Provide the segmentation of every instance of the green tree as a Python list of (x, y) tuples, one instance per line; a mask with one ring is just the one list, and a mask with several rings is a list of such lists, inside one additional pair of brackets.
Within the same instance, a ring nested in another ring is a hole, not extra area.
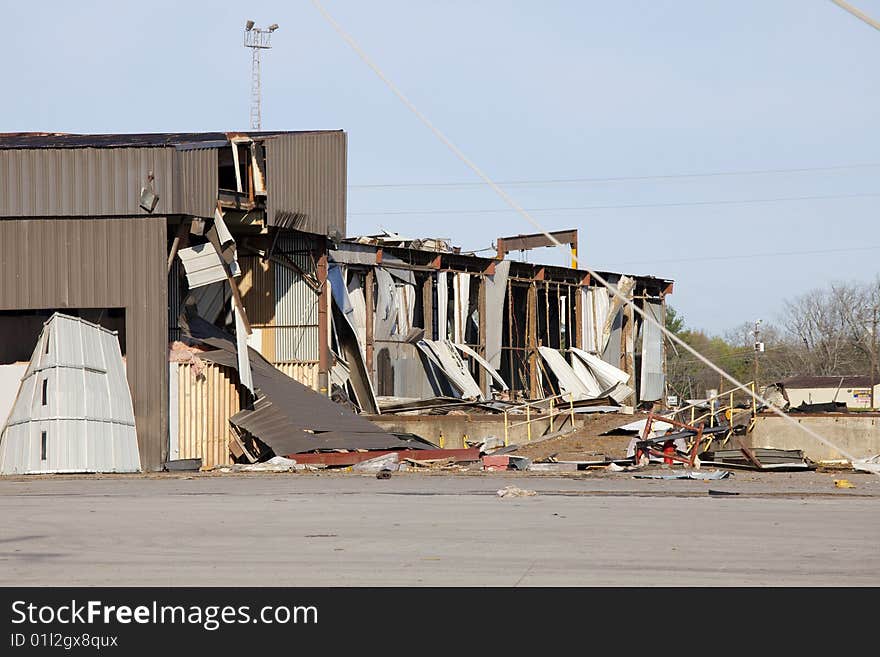
[(685, 324), (683, 316), (678, 313), (672, 306), (667, 305), (665, 323), (666, 329), (676, 335), (679, 335), (685, 331)]

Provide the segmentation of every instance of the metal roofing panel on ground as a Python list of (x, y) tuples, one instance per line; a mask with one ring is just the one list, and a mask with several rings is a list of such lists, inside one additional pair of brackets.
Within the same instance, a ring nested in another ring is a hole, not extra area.
[(56, 313), (46, 322), (0, 439), (0, 474), (22, 474), (56, 472), (135, 472), (140, 470), (140, 464), (132, 401), (125, 378), (120, 347), (115, 333), (75, 317)]

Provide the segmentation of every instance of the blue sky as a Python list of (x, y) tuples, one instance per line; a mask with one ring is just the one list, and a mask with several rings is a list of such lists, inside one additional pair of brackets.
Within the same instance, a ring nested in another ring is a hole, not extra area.
[[(759, 317), (773, 322), (784, 300), (834, 280), (871, 280), (878, 274), (880, 178), (879, 83), (880, 34), (826, 0), (513, 1), (324, 0), (325, 6), (422, 111), (497, 181), (534, 181), (507, 189), (526, 208), (593, 208), (536, 212), (535, 216), (549, 229), (579, 228), (582, 259), (592, 267), (675, 278), (672, 300), (691, 326), (719, 332)], [(502, 211), (506, 206), (487, 187), (471, 184), (477, 179), (400, 103), (305, 0), (281, 2), (20, 3), (2, 0), (5, 103), (0, 104), (0, 131), (137, 132), (233, 130), (248, 129), (250, 58), (241, 41), (244, 20), (281, 24), (263, 64), (263, 129), (345, 129), (349, 136), (349, 234), (389, 229), (415, 236), (449, 237), (466, 249), (487, 249), (497, 236), (534, 231), (519, 215)], [(688, 177), (680, 175), (783, 169), (823, 169), (810, 171)], [(528, 253), (529, 260), (561, 264), (562, 254), (547, 250)], [(863, 11), (880, 19), (880, 0), (852, 0)], [(616, 179), (550, 185), (544, 180)]]

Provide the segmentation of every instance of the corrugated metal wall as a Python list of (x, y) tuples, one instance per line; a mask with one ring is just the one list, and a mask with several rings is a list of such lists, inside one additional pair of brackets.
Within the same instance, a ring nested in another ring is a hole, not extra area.
[[(298, 272), (273, 262), (275, 289), (275, 322), (270, 334), (274, 334), (275, 352), (274, 362), (294, 361), (319, 361), (318, 305), (319, 297)], [(279, 237), (275, 252), (283, 253), (295, 263), (301, 270), (314, 277), (316, 273), (315, 264), (311, 253), (314, 248), (314, 241), (304, 236), (295, 236), (286, 235)]]
[(178, 380), (178, 446), (180, 459), (201, 458), (204, 466), (232, 464), (229, 448), (229, 439), (233, 436), (228, 419), (240, 410), (240, 400), (241, 386), (236, 383), (237, 375), (233, 369), (205, 362), (200, 376), (196, 367), (189, 363), (180, 363), (177, 370)]
[(212, 217), (216, 206), (218, 191), (218, 149), (191, 149), (174, 151), (175, 177), (173, 213), (190, 215), (207, 218)]
[(133, 399), (142, 467), (146, 470), (158, 469), (164, 463), (167, 452), (167, 336), (166, 217), (149, 217), (122, 219), (29, 219), (0, 221), (0, 310), (87, 308), (125, 308), (127, 376)]
[(307, 232), (325, 235), (338, 231), (344, 236), (346, 231), (347, 138), (343, 131), (333, 132), (293, 133), (266, 138), (267, 182), (267, 218), (271, 224), (277, 217), (295, 216), (299, 219), (290, 226)]
[(319, 392), (319, 383), (318, 378), (319, 366), (319, 362), (305, 362), (303, 363), (274, 363), (275, 367), (288, 376), (302, 384)]
[(101, 148), (0, 150), (0, 216), (38, 217), (49, 216), (115, 216), (148, 214), (139, 206), (140, 191), (150, 170), (155, 175), (154, 188), (160, 199), (152, 214), (190, 214), (207, 217), (212, 216), (217, 196), (217, 152), (213, 149), (178, 151), (171, 147), (147, 148)]
[[(202, 370), (190, 363), (177, 363), (178, 407), (176, 411), (178, 416), (177, 431), (178, 459), (201, 458), (205, 466), (232, 464), (228, 445), (232, 434), (228, 419), (240, 410), (240, 400), (243, 389), (237, 382), (235, 370), (204, 361)], [(278, 369), (299, 382), (316, 390), (318, 386), (318, 363), (285, 363), (275, 365)]]

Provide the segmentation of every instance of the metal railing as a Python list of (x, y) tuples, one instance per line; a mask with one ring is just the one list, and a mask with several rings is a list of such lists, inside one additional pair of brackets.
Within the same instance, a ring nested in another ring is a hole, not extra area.
[[(504, 445), (508, 447), (510, 430), (518, 426), (527, 425), (527, 441), (532, 442), (532, 423), (538, 421), (549, 420), (551, 434), (554, 430), (554, 418), (564, 415), (569, 416), (571, 427), (575, 427), (574, 400), (574, 394), (569, 392), (540, 400), (524, 403), (504, 410)], [(525, 420), (511, 423), (509, 415), (519, 415), (522, 408), (525, 412)], [(559, 427), (565, 424), (563, 420)], [(533, 411), (536, 413), (533, 417)]]
[[(751, 416), (747, 431), (751, 431), (757, 415), (756, 387), (755, 382), (751, 381), (735, 388), (712, 396), (703, 401), (674, 410), (672, 417), (680, 417), (684, 411), (690, 411), (690, 425), (695, 425), (701, 421), (705, 424), (708, 418), (709, 427), (715, 427), (717, 416), (727, 417), (729, 429), (722, 441), (722, 445), (727, 443), (734, 432), (735, 393), (741, 390), (751, 390)], [(701, 415), (696, 415), (697, 407), (709, 403), (709, 410)], [(715, 402), (722, 399), (727, 400), (728, 404), (724, 406), (714, 407)], [(713, 441), (715, 437), (709, 437), (706, 450)]]

